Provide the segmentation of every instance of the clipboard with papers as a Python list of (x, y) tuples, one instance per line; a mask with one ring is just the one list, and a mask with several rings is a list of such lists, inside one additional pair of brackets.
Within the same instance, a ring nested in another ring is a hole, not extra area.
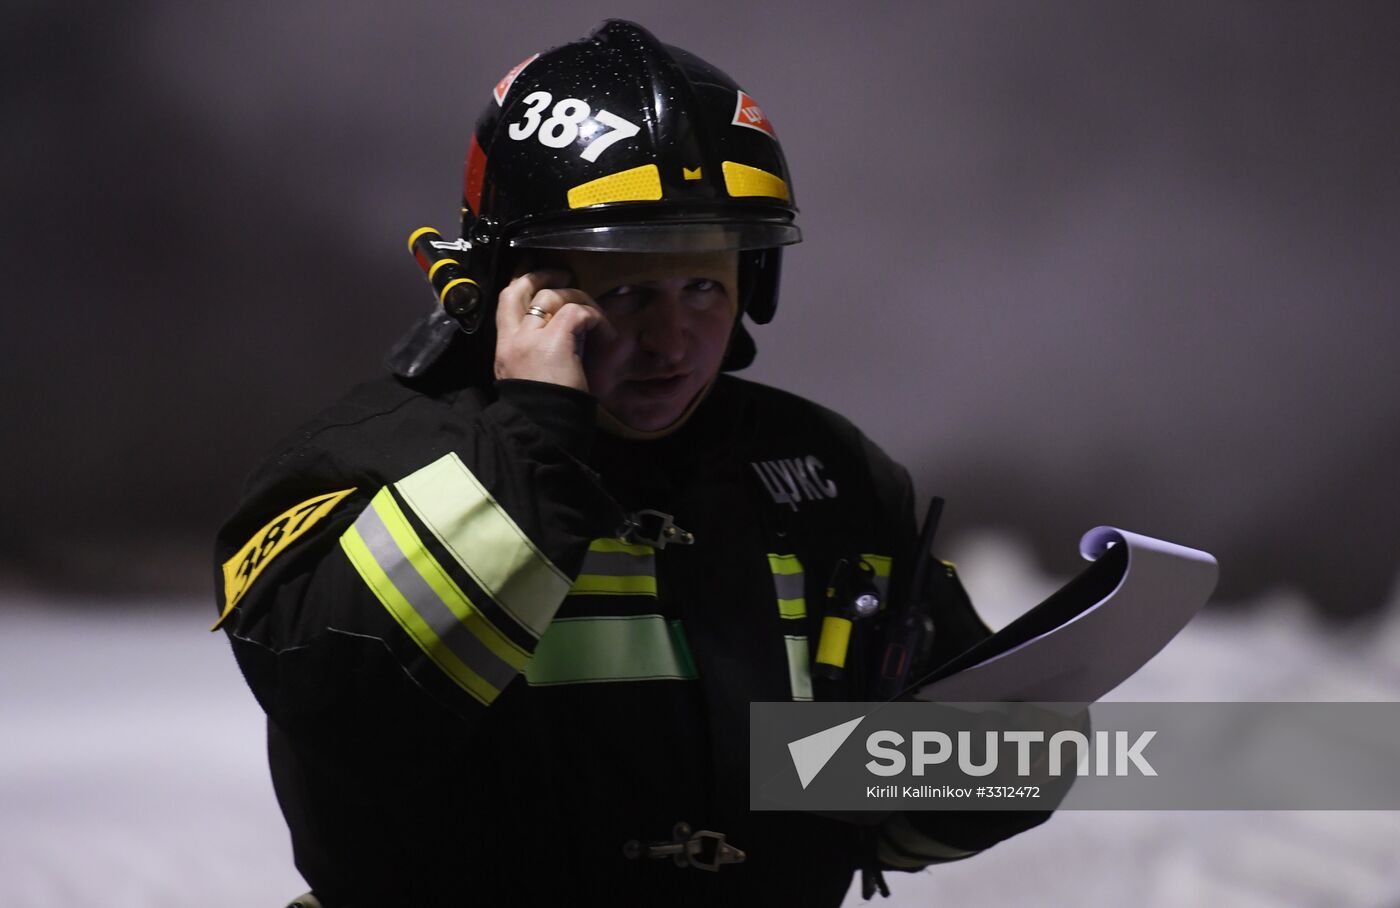
[(1121, 683), (1161, 650), (1206, 603), (1218, 579), (1218, 562), (1206, 552), (1103, 525), (1085, 533), (1080, 544), (1081, 555), (1092, 563), (1048, 598), (994, 634), (946, 663), (915, 684), (914, 699), (939, 702), (1044, 701), (1095, 702)]

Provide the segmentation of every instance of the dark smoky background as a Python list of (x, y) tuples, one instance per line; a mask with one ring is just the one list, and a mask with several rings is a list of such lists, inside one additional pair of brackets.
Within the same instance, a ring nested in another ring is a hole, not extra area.
[(1075, 571), (1079, 533), (1105, 522), (1212, 551), (1222, 562), (1221, 600), (1292, 588), (1338, 619), (1376, 611), (1390, 598), (1400, 565), (1400, 374), (1396, 283), (1400, 269), (1400, 7), (1389, 3), (1172, 2), (752, 3), (177, 3), (67, 4), (9, 1), (1, 12), (4, 332), (4, 520), (0, 522), (0, 583), (12, 588), (134, 596), (209, 594), (211, 540), (250, 466), (279, 436), (378, 368), (385, 348), (432, 300), (403, 242), (421, 223), (455, 231), (463, 157), (472, 125), (499, 76), (529, 53), (579, 37), (607, 15), (631, 18), (730, 72), (770, 115), (790, 160), (806, 243), (789, 251), (777, 321), (756, 331), (760, 355), (749, 376), (795, 390), (844, 412), (911, 469), (922, 493), (947, 496), (944, 547), (988, 527), (1025, 540), (1054, 573)]

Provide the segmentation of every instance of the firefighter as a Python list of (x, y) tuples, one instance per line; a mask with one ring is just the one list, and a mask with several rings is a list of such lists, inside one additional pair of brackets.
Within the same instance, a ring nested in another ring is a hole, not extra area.
[[(910, 477), (844, 418), (793, 395), (731, 376), (756, 355), (749, 327), (774, 317), (783, 248), (800, 240), (789, 172), (773, 126), (753, 96), (715, 67), (627, 22), (610, 20), (583, 39), (525, 59), (498, 82), (469, 142), (460, 240), (420, 230), (410, 240), (442, 303), (391, 351), (391, 374), (361, 386), (287, 439), (249, 478), (240, 507), (217, 536), (220, 621), (248, 683), (266, 713), (271, 771), (299, 867), (321, 905), (602, 904), (840, 904), (856, 870), (913, 869), (970, 855), (1045, 818), (1045, 812), (974, 817), (897, 815), (875, 830), (809, 814), (748, 811), (747, 706), (753, 701), (859, 698), (872, 638), (857, 639), (839, 680), (812, 676), (825, 582), (838, 562), (860, 563), (880, 596), (899, 600), (916, 560)], [(955, 654), (988, 633), (948, 573), (934, 659)]]

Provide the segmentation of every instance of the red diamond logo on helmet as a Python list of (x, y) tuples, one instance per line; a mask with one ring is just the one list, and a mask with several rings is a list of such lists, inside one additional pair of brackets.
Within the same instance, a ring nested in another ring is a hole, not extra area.
[(540, 55), (536, 53), (519, 63), (505, 74), (498, 82), (493, 90), (493, 96), (498, 106), (502, 106), (505, 98), (513, 83), (522, 71)]
[(760, 131), (776, 140), (776, 134), (771, 123), (755, 100), (744, 91), (738, 90), (737, 99), (732, 125), (742, 126)]

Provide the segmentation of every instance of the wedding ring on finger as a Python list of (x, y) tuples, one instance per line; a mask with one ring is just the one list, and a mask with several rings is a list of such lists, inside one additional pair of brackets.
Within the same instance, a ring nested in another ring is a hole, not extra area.
[(552, 313), (538, 305), (531, 305), (527, 310), (525, 315), (539, 318), (546, 324), (552, 317)]

